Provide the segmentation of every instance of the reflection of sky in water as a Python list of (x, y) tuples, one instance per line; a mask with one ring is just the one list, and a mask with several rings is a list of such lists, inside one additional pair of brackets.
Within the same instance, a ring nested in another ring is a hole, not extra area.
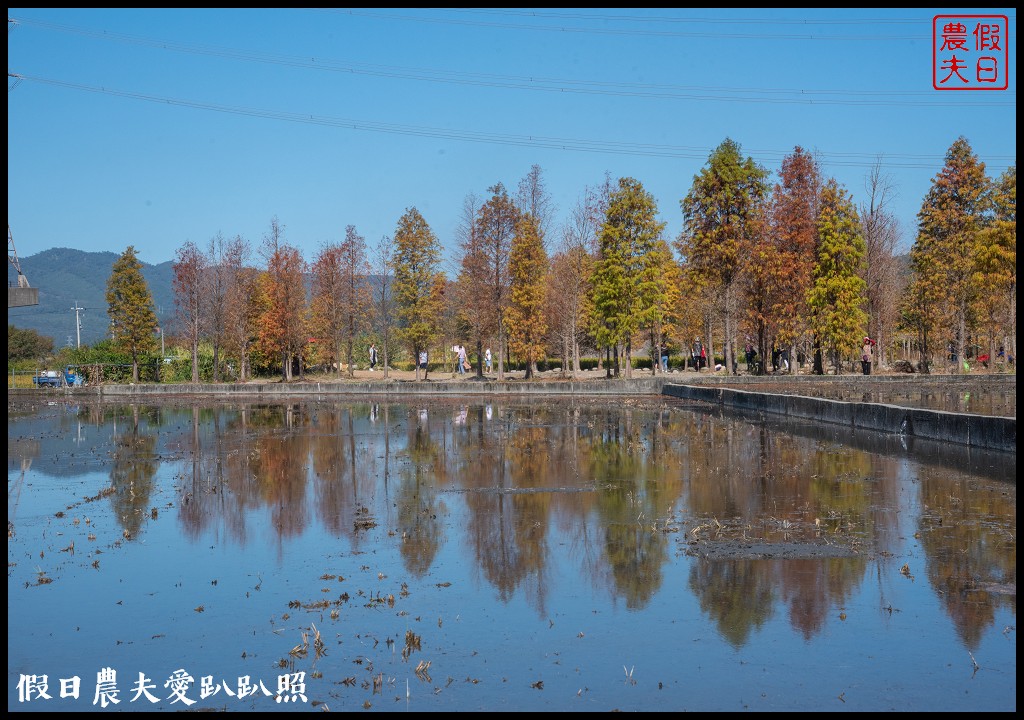
[[(1015, 632), (1015, 594), (1005, 595), (1004, 582), (1015, 583), (1015, 486), (964, 470), (972, 463), (930, 463), (875, 435), (719, 415), (661, 401), (563, 401), (558, 404), (497, 400), (487, 404), (440, 400), (412, 405), (329, 402), (193, 408), (185, 405), (48, 407), (27, 416), (9, 413), (9, 709), (91, 710), (97, 670), (116, 667), (126, 710), (140, 670), (167, 696), (163, 683), (179, 667), (198, 677), (261, 679), (273, 693), (281, 672), (305, 670), (308, 696), (337, 710), (406, 708), (423, 710), (910, 709), (1009, 709), (1015, 706)], [(54, 701), (18, 704), (17, 683), (21, 673), (49, 674)], [(270, 710), (289, 708), (268, 698), (232, 699), (222, 692), (195, 707)], [(325, 643), (326, 656), (289, 654), (315, 626)], [(82, 676), (82, 700), (60, 700), (58, 677)], [(745, 559), (714, 554), (737, 543), (760, 547), (763, 557)], [(973, 454), (978, 466), (1013, 463), (1013, 456)], [(408, 631), (421, 638), (421, 648), (402, 658)], [(986, 669), (974, 675), (969, 650)]]

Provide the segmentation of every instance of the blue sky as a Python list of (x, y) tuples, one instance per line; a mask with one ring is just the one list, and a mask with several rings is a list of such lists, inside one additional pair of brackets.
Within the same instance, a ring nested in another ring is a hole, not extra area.
[[(670, 240), (682, 230), (681, 201), (714, 148), (728, 137), (774, 174), (796, 144), (818, 153), (824, 174), (841, 182), (859, 205), (865, 201), (865, 176), (879, 157), (896, 193), (893, 209), (902, 225), (904, 250), (913, 242), (917, 210), (955, 138), (963, 134), (994, 177), (1016, 162), (1016, 23), (1014, 8), (972, 9), (520, 9), (9, 9), (8, 56), (8, 100), (8, 220), (21, 258), (55, 246), (119, 253), (132, 244), (146, 263), (167, 262), (187, 240), (203, 246), (218, 233), (259, 245), (276, 215), (286, 236), (311, 261), (322, 243), (341, 241), (350, 224), (372, 245), (393, 231), (406, 208), (417, 207), (451, 255), (464, 201), (471, 192), (484, 199), (497, 181), (513, 191), (534, 164), (540, 165), (560, 226), (586, 187), (600, 185), (605, 175), (635, 177), (655, 197)], [(1004, 91), (937, 91), (932, 86), (932, 17), (956, 13), (1009, 16), (1009, 88)]]

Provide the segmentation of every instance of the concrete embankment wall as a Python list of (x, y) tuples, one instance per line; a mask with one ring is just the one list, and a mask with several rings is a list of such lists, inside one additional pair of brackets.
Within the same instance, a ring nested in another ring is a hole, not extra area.
[(792, 395), (773, 394), (702, 385), (665, 384), (662, 394), (683, 399), (703, 401), (738, 408), (845, 425), (857, 428), (917, 437), (943, 442), (953, 442), (980, 448), (1016, 452), (1016, 418), (976, 415), (912, 408), (886, 404), (848, 402)]
[[(335, 383), (312, 383), (180, 384), (124, 384), (62, 389), (61, 393), (107, 397), (162, 397), (181, 396), (274, 398), (275, 397), (352, 395), (388, 398), (398, 400), (404, 397), (425, 395), (444, 396), (503, 395), (555, 396), (560, 395), (660, 395), (667, 380), (661, 377), (647, 377), (628, 380), (618, 379), (607, 381), (588, 380), (583, 382), (565, 381), (528, 382), (524, 381), (468, 381), (384, 382), (378, 381)], [(40, 393), (46, 390), (33, 389), (8, 392)]]

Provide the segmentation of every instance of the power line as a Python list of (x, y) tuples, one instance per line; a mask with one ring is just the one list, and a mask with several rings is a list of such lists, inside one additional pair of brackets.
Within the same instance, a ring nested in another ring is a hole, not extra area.
[[(515, 135), (417, 126), (299, 113), (226, 106), (209, 103), (85, 85), (26, 75), (14, 74), (18, 78), (33, 82), (167, 105), (186, 107), (230, 114), (347, 129), (411, 136), (511, 146), (522, 146), (581, 152), (689, 159), (706, 159), (711, 150), (707, 148), (552, 137), (536, 135)], [(832, 166), (870, 167), (875, 166), (879, 153), (870, 154), (870, 160), (830, 160), (831, 153), (819, 152), (825, 163)], [(936, 163), (910, 162), (884, 162), (885, 167), (932, 169)], [(749, 151), (754, 155), (770, 155), (785, 156), (790, 151)], [(856, 157), (855, 153), (842, 153), (837, 156)]]
[(913, 24), (927, 22), (929, 18), (867, 18), (845, 19), (793, 19), (767, 18), (745, 18), (741, 17), (719, 18), (626, 15), (606, 15), (509, 9), (477, 8), (445, 8), (452, 13), (518, 16), (531, 17), (541, 19), (553, 18), (558, 19), (593, 20), (699, 24), (815, 25), (890, 25)]
[(385, 65), (338, 60), (277, 55), (216, 46), (189, 44), (31, 20), (14, 19), (14, 22), (53, 31), (76, 34), (99, 39), (156, 48), (169, 51), (329, 72), (437, 83), (572, 94), (646, 98), (689, 101), (743, 102), (812, 105), (954, 107), (972, 106), (979, 107), (1015, 106), (1015, 92), (1003, 93), (998, 100), (977, 97), (936, 100), (908, 100), (911, 96), (935, 98), (935, 91), (893, 90), (853, 90), (762, 88), (617, 82), (480, 73), (429, 68)]
[[(807, 41), (830, 41), (834, 40), (851, 41), (897, 41), (901, 42), (932, 39), (930, 33), (923, 33), (919, 35), (884, 35), (878, 36), (854, 35), (776, 34), (720, 32), (688, 32), (615, 28), (576, 27), (565, 25), (530, 25), (479, 21), (391, 14), (350, 9), (324, 9), (323, 12), (390, 20), (399, 20), (422, 23), (443, 24), (511, 30), (587, 34), (622, 35), (691, 38), (705, 37), (719, 39), (725, 39)], [(722, 24), (731, 24), (731, 21), (722, 21)]]
[[(22, 308), (10, 308), (8, 311), (9, 316), (14, 315), (15, 317), (24, 316), (46, 315), (53, 314), (65, 315), (66, 311), (64, 310), (38, 310), (31, 307), (26, 307)], [(26, 310), (22, 313), (18, 313), (17, 310)]]

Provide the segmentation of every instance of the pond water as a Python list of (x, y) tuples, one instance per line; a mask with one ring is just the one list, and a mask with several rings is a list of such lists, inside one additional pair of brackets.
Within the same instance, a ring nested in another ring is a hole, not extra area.
[(8, 707), (18, 711), (226, 710), (231, 711), (743, 711), (1014, 711), (1016, 707), (1016, 454), (982, 452), (830, 426), (742, 414), (665, 398), (507, 399), (473, 397), (386, 403), (349, 398), (252, 403), (179, 400), (127, 403), (9, 398)]

